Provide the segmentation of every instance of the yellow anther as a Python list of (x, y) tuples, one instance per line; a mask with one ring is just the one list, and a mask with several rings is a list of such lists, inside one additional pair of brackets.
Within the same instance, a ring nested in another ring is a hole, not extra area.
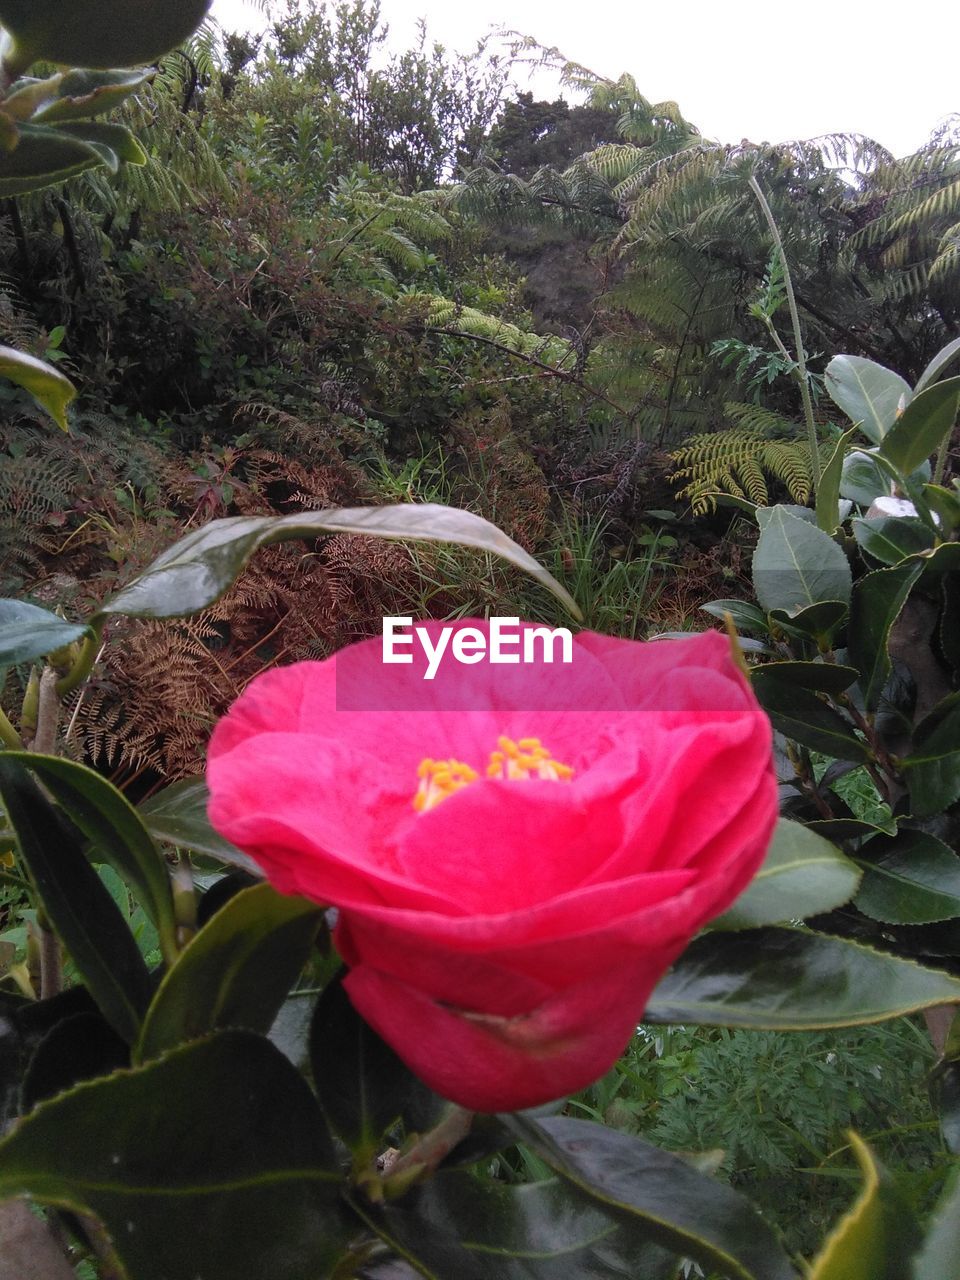
[(535, 778), (539, 779), (570, 781), (574, 772), (571, 767), (555, 760), (538, 738), (523, 738), (517, 742), (502, 736), (498, 741), (499, 750), (491, 753), (487, 771), (487, 777), (514, 780)]
[(451, 794), (477, 780), (479, 775), (468, 765), (457, 760), (436, 761), (431, 758), (425, 758), (418, 767), (417, 774), (420, 780), (418, 789), (412, 801), (416, 812), (425, 812), (434, 807)]
[[(491, 779), (506, 780), (527, 780), (531, 779), (569, 781), (574, 775), (573, 768), (554, 759), (538, 738), (523, 738), (516, 742), (504, 736), (498, 739), (498, 750), (491, 751), (486, 769), (486, 776)], [(428, 757), (420, 762), (417, 771), (419, 786), (413, 798), (413, 806), (418, 813), (426, 812), (457, 791), (479, 780), (480, 776), (469, 764), (455, 760), (438, 760)]]

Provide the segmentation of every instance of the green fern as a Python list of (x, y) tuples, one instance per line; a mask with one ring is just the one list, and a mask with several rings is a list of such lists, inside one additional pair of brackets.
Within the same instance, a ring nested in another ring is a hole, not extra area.
[(756, 405), (728, 403), (725, 412), (737, 425), (726, 429), (692, 436), (671, 455), (677, 466), (671, 480), (682, 484), (677, 497), (689, 501), (694, 515), (706, 514), (715, 509), (718, 497), (727, 494), (766, 506), (769, 501), (768, 476), (783, 485), (794, 502), (804, 505), (810, 500), (812, 485), (809, 450), (806, 441), (796, 438), (798, 426)]
[(515, 325), (471, 307), (461, 305), (445, 296), (416, 292), (407, 295), (408, 302), (421, 309), (427, 326), (449, 332), (453, 336), (466, 336), (478, 338), (518, 354), (558, 368), (571, 365), (574, 349), (569, 341), (552, 335), (543, 335), (523, 330)]

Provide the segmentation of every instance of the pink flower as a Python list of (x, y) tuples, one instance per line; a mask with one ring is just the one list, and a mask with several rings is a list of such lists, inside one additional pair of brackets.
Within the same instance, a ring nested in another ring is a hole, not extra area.
[[(447, 666), (428, 684), (420, 667), (383, 667), (379, 640), (362, 642), (325, 661), (275, 670), (255, 679), (214, 731), (209, 754), (210, 818), (219, 831), (254, 858), (277, 889), (340, 908), (335, 943), (349, 968), (345, 988), (358, 1011), (426, 1083), (450, 1100), (480, 1111), (520, 1109), (571, 1093), (600, 1077), (624, 1050), (658, 980), (704, 923), (727, 908), (756, 873), (771, 837), (777, 810), (769, 725), (721, 634), (712, 632), (687, 639), (642, 644), (584, 632), (574, 638), (572, 665)], [(337, 710), (361, 689), (370, 710)]]

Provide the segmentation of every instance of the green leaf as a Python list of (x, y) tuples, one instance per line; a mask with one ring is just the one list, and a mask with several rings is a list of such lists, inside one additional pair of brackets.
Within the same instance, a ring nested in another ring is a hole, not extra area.
[(835, 696), (841, 694), (857, 681), (859, 673), (856, 668), (834, 662), (786, 660), (766, 663), (754, 670), (769, 673), (770, 677), (790, 685)]
[(855, 584), (851, 600), (851, 613), (848, 640), (848, 660), (861, 671), (861, 688), (866, 709), (871, 712), (877, 710), (892, 667), (888, 649), (889, 633), (924, 566), (916, 561), (907, 561), (897, 566), (868, 573)]
[(128, 1274), (140, 1280), (203, 1276), (203, 1280), (269, 1277), (273, 1280), (320, 1280), (329, 1277), (359, 1225), (337, 1206), (340, 1174), (315, 1101), (306, 1083), (276, 1048), (248, 1031), (227, 1031), (177, 1050), (147, 1066), (82, 1085), (38, 1107), (0, 1145), (0, 1197), (25, 1194), (101, 1219)]
[(960, 337), (945, 345), (930, 361), (915, 385), (914, 394), (917, 395), (936, 379), (943, 368), (955, 357), (960, 353)]
[(844, 463), (850, 443), (857, 430), (855, 426), (842, 435), (821, 475), (820, 483), (816, 495), (816, 517), (819, 528), (830, 536), (834, 533), (840, 522), (839, 502)]
[(782, 609), (792, 614), (817, 603), (849, 600), (852, 582), (851, 571), (844, 553), (831, 537), (815, 526), (786, 512), (780, 507), (767, 508), (753, 560), (753, 582), (758, 601), (764, 610)]
[(82, 639), (89, 633), (89, 628), (82, 624), (71, 623), (40, 607), (13, 599), (0, 599), (0, 668), (34, 660)]
[(215, 520), (187, 535), (162, 554), (144, 573), (102, 606), (99, 616), (113, 614), (157, 618), (186, 616), (209, 606), (227, 590), (253, 553), (262, 546), (289, 539), (312, 539), (327, 533), (353, 533), (386, 538), (450, 542), (473, 547), (501, 557), (523, 569), (559, 598), (575, 618), (581, 617), (580, 610), (566, 590), (536, 560), (491, 523), (470, 512), (437, 504), (409, 504), (376, 507), (333, 509), (275, 517), (235, 517)]
[(60, 0), (0, 0), (0, 23), (13, 37), (12, 49), (6, 55), (7, 62), (21, 71), (39, 60), (87, 68), (127, 67), (150, 63), (182, 42), (197, 28), (210, 7), (211, 0), (85, 0), (72, 0), (67, 8)]
[(914, 1261), (911, 1280), (960, 1280), (960, 1167), (955, 1167), (932, 1217), (924, 1243)]
[(920, 1243), (920, 1231), (910, 1207), (898, 1190), (892, 1178), (877, 1162), (870, 1148), (854, 1132), (848, 1137), (864, 1178), (864, 1185), (858, 1200), (832, 1232), (813, 1265), (809, 1280), (905, 1280), (909, 1275), (910, 1262)]
[(942, 486), (931, 484), (924, 484), (922, 491), (923, 497), (928, 506), (939, 519), (941, 532), (947, 537), (956, 530), (960, 525), (960, 497), (957, 493)]
[[(62, 430), (68, 431), (66, 409), (77, 393), (72, 383), (52, 365), (35, 357), (6, 346), (0, 346), (0, 374), (28, 391), (50, 415)], [(3, 166), (0, 162), (0, 186), (2, 186)]]
[(15, 761), (38, 776), (57, 803), (92, 844), (87, 855), (93, 862), (107, 862), (123, 877), (160, 933), (165, 952), (169, 954), (176, 929), (171, 885), (164, 860), (136, 811), (116, 788), (92, 769), (66, 759), (29, 752), (6, 752), (4, 758)]
[(859, 546), (876, 560), (887, 565), (896, 565), (910, 555), (932, 549), (934, 541), (934, 535), (921, 520), (909, 517), (880, 516), (867, 518), (853, 518), (852, 531)]
[(871, 822), (853, 818), (835, 818), (831, 819), (817, 819), (809, 821), (805, 824), (810, 830), (831, 840), (840, 842), (880, 834), (895, 834), (897, 827), (896, 820), (891, 818), (885, 822), (881, 819)]
[(911, 746), (911, 754), (902, 760), (902, 772), (907, 785), (913, 814), (918, 817), (934, 816), (952, 805), (960, 796), (960, 694), (954, 693), (944, 699), (916, 728)]
[(11, 752), (0, 752), (0, 795), (17, 836), (20, 851), (53, 929), (67, 948), (75, 966), (111, 1026), (128, 1044), (134, 1040), (151, 995), (151, 980), (126, 921), (85, 856), (80, 841)]
[(841, 497), (852, 501), (865, 508), (869, 508), (876, 498), (890, 494), (893, 480), (878, 462), (873, 452), (856, 450), (847, 454), (842, 465), (839, 493)]
[(164, 977), (146, 1014), (134, 1056), (140, 1062), (156, 1057), (170, 1048), (218, 1029), (233, 1027), (266, 1033), (308, 959), (323, 913), (320, 907), (304, 899), (280, 895), (267, 883), (243, 890), (230, 899), (193, 938)]
[(826, 601), (795, 611), (788, 612), (781, 609), (775, 609), (770, 612), (770, 621), (787, 634), (828, 640), (833, 632), (846, 618), (848, 611), (847, 604), (841, 601)]
[(98, 150), (104, 162), (114, 173), (120, 162), (143, 166), (148, 158), (139, 143), (130, 131), (121, 125), (84, 120), (57, 124), (58, 133), (72, 137)]
[(723, 621), (728, 613), (738, 632), (759, 633), (765, 636), (769, 630), (765, 613), (752, 603), (733, 599), (719, 599), (700, 606), (701, 610)]
[(896, 373), (866, 358), (847, 355), (839, 355), (830, 360), (825, 372), (825, 384), (829, 395), (853, 423), (858, 424), (872, 443), (879, 444), (896, 420), (901, 404), (908, 404), (913, 394), (909, 384)]
[(355, 1011), (342, 985), (341, 975), (326, 985), (316, 1007), (310, 1029), (309, 1047), (314, 1085), (323, 1111), (331, 1127), (353, 1152), (357, 1169), (367, 1165), (377, 1153), (383, 1133), (399, 1119), (404, 1118), (407, 1130), (423, 1130), (435, 1124), (447, 1105), (416, 1078), (389, 1047)]
[(855, 904), (860, 911), (871, 918), (885, 923), (919, 925), (960, 917), (960, 859), (945, 843), (922, 831), (902, 829), (894, 839), (879, 837), (864, 844), (855, 859), (864, 870), (864, 877)]
[(71, 1088), (80, 1081), (110, 1074), (113, 1070), (129, 1067), (129, 1046), (116, 1034), (99, 1012), (87, 1011), (64, 1018), (44, 1037), (32, 1055), (21, 1087), (21, 1108), (25, 1114), (39, 1103)]
[(207, 815), (209, 793), (204, 777), (183, 779), (164, 788), (140, 804), (139, 811), (142, 820), (153, 837), (176, 847), (211, 857), (225, 864), (236, 866), (262, 879), (262, 871), (252, 859), (223, 838), (212, 826)]
[(925, 460), (938, 449), (942, 441), (952, 429), (960, 402), (960, 378), (952, 378), (932, 385), (914, 398), (884, 438), (879, 451), (905, 478)]
[(938, 1004), (960, 1000), (960, 979), (845, 939), (790, 928), (770, 927), (747, 932), (731, 933), (712, 931), (695, 940), (655, 990), (644, 1016), (649, 1021), (749, 1027), (773, 1030), (808, 1030), (861, 1025), (884, 1020)]
[(41, 79), (30, 77), (24, 77), (16, 81), (2, 97), (2, 113), (12, 121), (21, 122), (30, 120), (36, 117), (41, 109), (56, 100), (63, 78), (62, 72)]
[(33, 115), (33, 120), (50, 123), (94, 117), (110, 111), (152, 79), (154, 74), (153, 70), (104, 70), (96, 71), (75, 69), (57, 79), (55, 95)]
[[(353, 1205), (374, 1232), (403, 1258), (416, 1262), (416, 1275), (442, 1280), (597, 1280), (628, 1276), (652, 1280), (673, 1280), (679, 1260), (644, 1239), (644, 1233), (620, 1215), (607, 1213), (600, 1205), (558, 1178), (516, 1187), (457, 1171), (443, 1173), (395, 1204), (376, 1209), (356, 1198)], [(380, 1279), (380, 1270), (369, 1273)]]
[(24, 124), (19, 127), (19, 141), (12, 151), (0, 150), (0, 197), (12, 197), (56, 184), (105, 162), (102, 149), (57, 128), (40, 125)]
[(712, 929), (736, 930), (800, 919), (832, 910), (850, 900), (857, 888), (861, 874), (857, 866), (828, 841), (796, 822), (780, 818), (773, 839), (762, 867), (746, 890), (722, 916), (712, 922)]
[(528, 1147), (564, 1179), (619, 1219), (633, 1222), (643, 1237), (698, 1262), (704, 1269), (747, 1280), (796, 1280), (796, 1274), (773, 1232), (750, 1203), (728, 1187), (701, 1174), (687, 1162), (631, 1135), (588, 1121), (559, 1116), (536, 1120), (520, 1114), (501, 1117), (505, 1125)]
[(811, 749), (840, 759), (864, 762), (870, 758), (869, 748), (857, 735), (852, 724), (813, 692), (779, 679), (776, 674), (777, 663), (751, 670), (751, 680), (755, 693), (775, 728), (789, 738)]

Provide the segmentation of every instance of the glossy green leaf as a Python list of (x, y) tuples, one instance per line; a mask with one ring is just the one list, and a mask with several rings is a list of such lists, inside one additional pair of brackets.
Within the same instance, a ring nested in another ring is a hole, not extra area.
[(57, 131), (98, 150), (105, 165), (114, 173), (121, 162), (137, 165), (145, 165), (147, 157), (140, 144), (128, 129), (120, 125), (95, 121), (83, 121), (57, 123)]
[(919, 553), (912, 560), (921, 566), (923, 582), (929, 586), (949, 575), (960, 575), (960, 542), (943, 542), (932, 550)]
[(867, 518), (853, 518), (852, 531), (859, 546), (870, 556), (886, 565), (896, 565), (910, 555), (932, 549), (934, 541), (934, 535), (924, 522), (917, 518), (907, 517), (880, 516)]
[(896, 819), (890, 818), (885, 824), (881, 818), (872, 823), (854, 818), (833, 818), (831, 819), (814, 819), (805, 824), (810, 830), (830, 840), (839, 842), (882, 834), (895, 834), (897, 827)]
[(910, 1280), (960, 1280), (960, 1165), (953, 1171), (931, 1218), (923, 1245), (914, 1260)]
[(90, 841), (88, 856), (92, 861), (109, 863), (125, 880), (160, 933), (166, 952), (176, 933), (172, 892), (164, 860), (136, 811), (116, 788), (91, 768), (63, 758), (28, 752), (8, 752), (5, 758), (17, 761), (37, 776), (70, 819)]
[(947, 536), (960, 528), (960, 495), (955, 491), (939, 485), (925, 484), (922, 490), (923, 496), (928, 506), (939, 520), (941, 533)]
[(909, 1205), (898, 1190), (892, 1178), (878, 1163), (870, 1148), (854, 1133), (850, 1133), (850, 1141), (864, 1180), (863, 1189), (855, 1204), (831, 1233), (812, 1267), (809, 1280), (905, 1280), (909, 1277), (911, 1260), (921, 1242), (920, 1231)]
[(714, 929), (736, 930), (800, 919), (832, 910), (850, 900), (857, 888), (862, 873), (856, 865), (827, 840), (794, 821), (780, 819), (763, 865), (749, 886), (726, 912), (711, 924)]
[(644, 1016), (648, 1021), (747, 1027), (775, 1030), (798, 1030), (860, 1025), (880, 1021), (934, 1005), (960, 1000), (960, 978), (839, 938), (796, 929), (773, 927), (738, 933), (712, 931), (695, 940), (655, 990)]
[(447, 1105), (416, 1078), (389, 1047), (355, 1011), (342, 985), (341, 975), (326, 985), (316, 1007), (310, 1029), (309, 1047), (314, 1085), (323, 1111), (333, 1131), (354, 1151), (356, 1167), (364, 1166), (376, 1155), (383, 1133), (401, 1117), (409, 1130), (422, 1130), (434, 1125)]
[(69, 622), (42, 608), (19, 600), (0, 599), (0, 668), (32, 661), (84, 638), (90, 630), (85, 625)]
[[(416, 1262), (416, 1275), (442, 1280), (588, 1280), (621, 1280), (628, 1275), (650, 1280), (673, 1280), (679, 1259), (645, 1240), (642, 1232), (620, 1215), (607, 1213), (596, 1201), (573, 1190), (569, 1183), (554, 1179), (517, 1187), (459, 1172), (444, 1172), (405, 1198), (376, 1210), (356, 1198), (354, 1206), (370, 1227), (402, 1258)], [(379, 1280), (383, 1273), (375, 1269), (371, 1274)]]
[(908, 476), (925, 460), (938, 449), (942, 441), (952, 429), (960, 402), (960, 378), (952, 378), (932, 385), (914, 398), (885, 436), (880, 447), (881, 454), (904, 476)]
[(914, 394), (918, 394), (936, 380), (942, 370), (954, 359), (960, 356), (960, 338), (956, 338), (944, 346), (929, 362), (915, 385)]
[(322, 909), (307, 900), (278, 894), (268, 883), (243, 890), (230, 899), (193, 938), (163, 978), (144, 1019), (134, 1058), (141, 1062), (157, 1056), (179, 1044), (219, 1029), (232, 1027), (267, 1033), (288, 993), (307, 962), (322, 918)]
[(902, 772), (908, 788), (912, 814), (918, 817), (927, 817), (940, 813), (960, 798), (960, 694), (952, 694), (945, 699), (918, 725), (913, 738), (910, 755), (902, 760)]
[(844, 463), (851, 442), (857, 431), (856, 426), (842, 435), (821, 475), (820, 483), (816, 495), (816, 518), (819, 528), (829, 535), (833, 534), (840, 523), (840, 513), (839, 506), (841, 494), (840, 490)]
[(135, 1038), (151, 994), (152, 984), (136, 943), (120, 911), (85, 856), (80, 840), (11, 752), (0, 752), (0, 797), (16, 834), (21, 854), (53, 929), (67, 948), (75, 966), (111, 1026), (128, 1044)]
[(782, 609), (792, 614), (811, 605), (829, 601), (845, 601), (849, 599), (852, 582), (851, 572), (845, 554), (832, 538), (814, 525), (786, 512), (780, 506), (768, 509), (753, 558), (753, 580), (758, 602), (764, 610)]
[(861, 848), (856, 860), (864, 870), (861, 887), (855, 901), (856, 908), (871, 918), (885, 923), (918, 925), (960, 917), (960, 858), (945, 844), (933, 836), (921, 831), (902, 829), (894, 839), (882, 837), (870, 841)]
[(861, 507), (869, 508), (876, 498), (890, 494), (893, 480), (878, 462), (873, 451), (854, 450), (846, 455), (842, 464), (839, 490), (840, 496), (856, 503)]
[(723, 621), (728, 613), (737, 631), (766, 635), (768, 631), (767, 617), (762, 610), (752, 603), (733, 599), (718, 599), (701, 606), (701, 610)]
[[(98, 167), (104, 163), (104, 154), (100, 148), (55, 127), (42, 125), (22, 124), (19, 129), (19, 139), (14, 151), (0, 151), (0, 197), (16, 196), (62, 182), (89, 169)], [(116, 168), (115, 158), (112, 167)]]
[(830, 637), (835, 630), (846, 618), (848, 611), (847, 603), (840, 601), (825, 601), (796, 611), (776, 609), (770, 611), (770, 621), (787, 634), (820, 639)]
[(128, 1067), (130, 1058), (129, 1047), (98, 1012), (90, 1011), (75, 1014), (60, 1021), (42, 1040), (30, 1058), (21, 1089), (21, 1109), (26, 1113), (40, 1102), (66, 1091), (81, 1081), (110, 1074), (116, 1070)]
[(212, 826), (207, 815), (209, 793), (204, 777), (182, 779), (166, 787), (139, 805), (140, 817), (154, 838), (180, 848), (213, 858), (223, 863), (237, 867), (261, 878), (263, 873), (254, 861), (221, 836)]
[(127, 1274), (139, 1280), (164, 1280), (200, 1276), (207, 1280), (265, 1277), (276, 1280), (326, 1280), (359, 1225), (337, 1205), (340, 1174), (312, 1094), (301, 1076), (270, 1043), (246, 1031), (227, 1031), (177, 1050), (148, 1066), (85, 1084), (38, 1107), (0, 1146), (0, 1197), (24, 1194), (98, 1217), (105, 1225)]
[(897, 419), (898, 410), (910, 401), (913, 393), (908, 383), (896, 373), (867, 358), (848, 355), (839, 355), (830, 360), (825, 372), (825, 384), (829, 395), (851, 421), (859, 425), (864, 433), (874, 444), (878, 444)]
[(773, 1232), (750, 1203), (728, 1187), (703, 1175), (685, 1161), (631, 1135), (592, 1122), (559, 1116), (535, 1120), (522, 1114), (502, 1117), (519, 1142), (530, 1148), (562, 1178), (608, 1211), (634, 1223), (644, 1237), (696, 1261), (706, 1270), (746, 1280), (795, 1280), (795, 1273)]
[(78, 67), (109, 68), (134, 66), (151, 62), (181, 43), (197, 28), (210, 7), (211, 0), (85, 0), (71, 0), (66, 8), (60, 0), (0, 0), (0, 23), (13, 37), (12, 48), (7, 55), (7, 62), (22, 71), (38, 59)]
[(48, 124), (97, 116), (110, 111), (152, 79), (153, 70), (87, 70), (75, 69), (57, 78), (56, 91), (43, 106), (34, 113), (34, 119)]
[(57, 99), (64, 76), (63, 73), (55, 73), (51, 76), (42, 78), (24, 77), (16, 81), (4, 94), (2, 101), (2, 113), (12, 121), (19, 122), (28, 121), (37, 116), (40, 110)]
[(786, 660), (767, 663), (754, 670), (769, 673), (769, 677), (796, 687), (837, 696), (848, 689), (858, 680), (859, 673), (856, 668), (835, 662)]
[(212, 604), (228, 589), (253, 553), (261, 547), (289, 539), (316, 538), (328, 533), (353, 533), (378, 537), (458, 543), (500, 556), (527, 572), (562, 601), (574, 617), (582, 616), (571, 596), (537, 561), (490, 522), (468, 511), (431, 503), (336, 509), (277, 517), (234, 517), (215, 520), (187, 535), (162, 554), (145, 572), (103, 605), (99, 616), (114, 614), (156, 618), (186, 616)]
[(853, 725), (812, 691), (780, 679), (776, 674), (777, 664), (770, 664), (751, 671), (751, 680), (755, 693), (775, 728), (787, 737), (809, 748), (839, 759), (862, 762), (869, 759), (869, 749), (857, 735)]
[[(28, 391), (50, 415), (62, 430), (68, 431), (66, 413), (67, 407), (77, 394), (73, 384), (52, 365), (33, 356), (10, 347), (0, 345), (0, 374)], [(0, 187), (4, 170), (0, 163)]]
[(855, 584), (851, 600), (851, 612), (848, 639), (848, 660), (861, 671), (861, 689), (867, 711), (875, 711), (879, 705), (892, 666), (888, 648), (889, 633), (924, 566), (916, 561), (907, 561), (897, 566), (868, 573)]

